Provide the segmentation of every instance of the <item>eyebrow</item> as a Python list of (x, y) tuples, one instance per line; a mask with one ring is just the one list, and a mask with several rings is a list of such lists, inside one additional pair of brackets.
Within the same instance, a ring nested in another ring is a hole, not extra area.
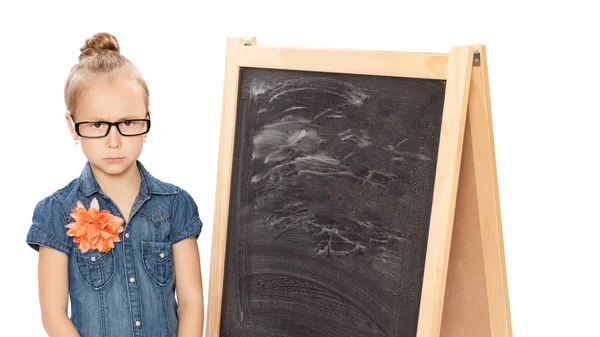
[(119, 119), (120, 120), (138, 119), (145, 119), (146, 117), (146, 115), (142, 116), (144, 117), (132, 116), (127, 116), (123, 118)]
[[(129, 115), (125, 117), (118, 119), (117, 121), (131, 120), (134, 119), (146, 119), (147, 114), (142, 117), (137, 116), (133, 116)], [(93, 117), (91, 118), (84, 120), (86, 121), (108, 121), (108, 120), (100, 118)]]

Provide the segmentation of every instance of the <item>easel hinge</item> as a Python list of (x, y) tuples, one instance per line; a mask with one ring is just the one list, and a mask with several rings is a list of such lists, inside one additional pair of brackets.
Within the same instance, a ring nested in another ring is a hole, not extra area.
[(244, 46), (251, 46), (252, 43), (251, 42), (249, 39), (245, 39), (244, 42)]
[(480, 66), (481, 62), (481, 55), (479, 51), (477, 50), (474, 51), (473, 66)]

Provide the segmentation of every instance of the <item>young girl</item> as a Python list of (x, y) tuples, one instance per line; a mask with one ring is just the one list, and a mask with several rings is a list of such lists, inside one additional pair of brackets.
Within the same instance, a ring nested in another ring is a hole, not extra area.
[[(80, 144), (87, 160), (79, 177), (39, 202), (35, 208), (26, 242), (39, 252), (39, 292), (43, 326), (49, 336), (118, 337), (143, 337), (201, 336), (203, 325), (203, 298), (199, 254), (196, 242), (202, 227), (195, 201), (185, 190), (153, 177), (138, 160), (150, 127), (149, 92), (142, 75), (128, 59), (121, 55), (116, 37), (106, 33), (99, 33), (88, 39), (80, 50), (79, 63), (72, 68), (65, 85), (66, 121), (75, 143)], [(70, 295), (71, 317), (66, 314)]]

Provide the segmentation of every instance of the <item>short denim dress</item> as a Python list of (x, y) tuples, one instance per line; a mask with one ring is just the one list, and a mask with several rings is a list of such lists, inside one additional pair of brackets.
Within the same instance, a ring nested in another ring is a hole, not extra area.
[(172, 245), (189, 237), (198, 238), (202, 227), (196, 203), (186, 191), (174, 185), (155, 179), (138, 160), (136, 161), (141, 177), (140, 191), (132, 207), (130, 218), (123, 225), (125, 230), (119, 234), (120, 242), (115, 242), (114, 247), (107, 252), (96, 250), (81, 251), (68, 235), (66, 225), (75, 221), (70, 214), (80, 200), (87, 209), (94, 198), (98, 200), (100, 210), (108, 210), (111, 214), (123, 217), (115, 204), (99, 187), (88, 161), (79, 178), (73, 180), (64, 187), (37, 203), (26, 239), (27, 243), (37, 251), (41, 245), (56, 249), (69, 256), (69, 290), (72, 321), (82, 337), (168, 337), (177, 336), (178, 318), (178, 308), (175, 296), (175, 279), (172, 254)]

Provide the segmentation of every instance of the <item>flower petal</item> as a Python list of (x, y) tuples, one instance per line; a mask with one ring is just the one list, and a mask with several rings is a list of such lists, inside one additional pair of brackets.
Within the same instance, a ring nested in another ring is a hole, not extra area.
[(119, 228), (122, 228), (123, 223), (124, 225), (124, 221), (122, 218), (115, 216), (113, 216), (110, 220), (110, 226), (112, 231), (114, 232), (116, 231), (120, 232), (123, 230), (119, 231)]
[(78, 212), (73, 211), (70, 215), (75, 221), (77, 221), (79, 217), (80, 216), (76, 213)]
[(96, 221), (97, 220), (102, 217), (100, 211), (94, 208), (90, 208), (88, 212), (89, 216)]
[(101, 230), (100, 233), (101, 238), (104, 239), (108, 239), (114, 236), (113, 235), (112, 233), (107, 231)]
[(67, 231), (67, 235), (79, 237), (84, 235), (87, 233), (87, 229), (86, 226), (83, 226), (79, 224), (75, 224), (72, 228)]
[(99, 210), (99, 203), (97, 199), (95, 198), (94, 197), (90, 205), (90, 210), (93, 209)]
[(79, 249), (84, 253), (86, 253), (91, 247), (91, 246), (89, 242), (84, 240), (80, 242)]
[(108, 243), (112, 241), (109, 241), (101, 240), (101, 243), (99, 245), (99, 250), (104, 253), (109, 251), (112, 248), (111, 245)]

